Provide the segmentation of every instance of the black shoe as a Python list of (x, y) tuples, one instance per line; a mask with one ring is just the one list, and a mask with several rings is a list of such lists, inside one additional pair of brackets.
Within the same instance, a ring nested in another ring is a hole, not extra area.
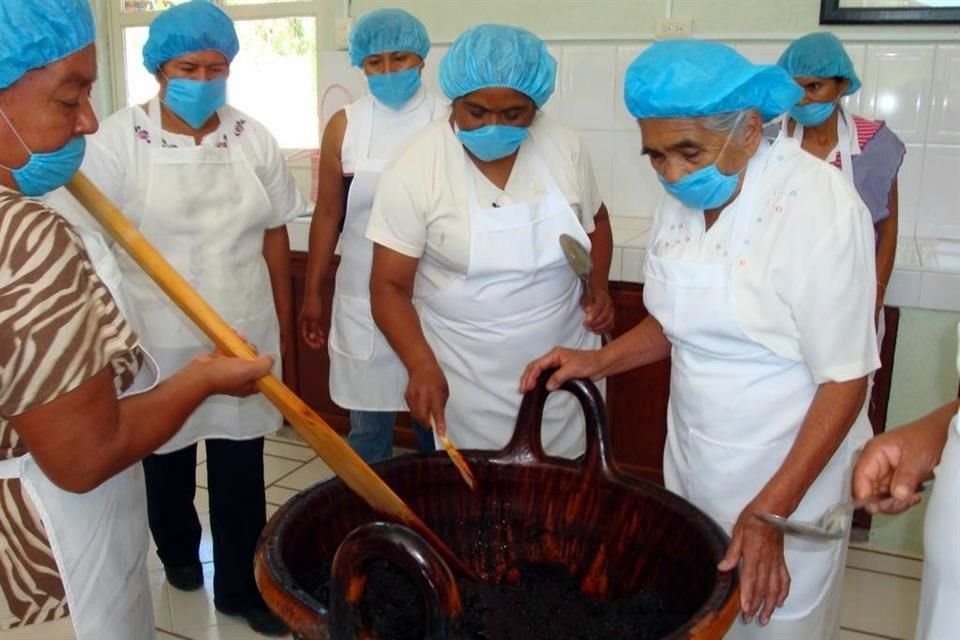
[(244, 610), (235, 610), (215, 605), (216, 610), (226, 615), (235, 616), (244, 618), (251, 628), (258, 633), (269, 636), (283, 636), (289, 634), (289, 629), (285, 623), (262, 605), (257, 605)]
[(164, 567), (165, 576), (168, 583), (175, 588), (182, 591), (194, 591), (203, 587), (204, 579), (202, 565), (198, 564), (178, 567)]

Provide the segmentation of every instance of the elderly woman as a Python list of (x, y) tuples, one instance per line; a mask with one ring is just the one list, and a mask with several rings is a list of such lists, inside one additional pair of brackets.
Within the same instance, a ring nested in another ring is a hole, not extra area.
[[(274, 138), (253, 118), (225, 104), (227, 78), (239, 45), (232, 21), (222, 10), (207, 1), (191, 1), (169, 9), (153, 20), (143, 52), (144, 64), (159, 82), (159, 93), (147, 103), (123, 109), (106, 119), (97, 135), (92, 137), (83, 169), (169, 261), (230, 324), (263, 352), (276, 353), (281, 346), (278, 317), (290, 319), (291, 297), (286, 223), (307, 209)], [(145, 461), (149, 523), (170, 585), (183, 590), (199, 589), (204, 581), (199, 555), (201, 527), (194, 504), (197, 442), (205, 441), (214, 562), (214, 604), (221, 613), (243, 616), (254, 629), (266, 633), (285, 633), (285, 626), (266, 609), (253, 580), (253, 558), (258, 537), (266, 521), (262, 438), (282, 425), (279, 413), (262, 396), (247, 399), (217, 398), (206, 401), (193, 413), (180, 432)], [(206, 340), (189, 319), (164, 296), (123, 251), (117, 251), (126, 289), (143, 320), (136, 328), (165, 377), (206, 349)]]
[[(272, 363), (266, 356), (253, 363), (203, 354), (153, 388), (157, 377), (111, 290), (116, 283), (115, 262), (100, 259), (103, 280), (98, 278), (78, 237), (64, 220), (34, 198), (59, 187), (73, 177), (84, 155), (84, 137), (98, 127), (88, 96), (97, 75), (93, 21), (87, 0), (34, 0), (0, 3), (0, 272), (0, 362), (0, 539), (4, 557), (0, 573), (0, 636), (9, 637), (60, 638), (74, 635), (82, 640), (149, 638), (155, 634), (147, 567), (148, 543), (143, 475), (138, 461), (171, 438), (204, 397), (217, 393), (250, 393), (252, 381), (268, 372)], [(117, 394), (142, 392), (118, 401)]]
[[(630, 113), (638, 119), (644, 150), (669, 195), (658, 210), (646, 251), (644, 298), (650, 317), (600, 351), (557, 349), (530, 365), (520, 385), (529, 390), (543, 369), (560, 367), (548, 383), (551, 388), (572, 377), (599, 378), (671, 356), (672, 364), (664, 474), (667, 487), (713, 516), (733, 537), (720, 570), (740, 568), (742, 621), (730, 632), (733, 638), (829, 638), (836, 629), (846, 540), (827, 543), (788, 538), (753, 515), (762, 512), (812, 521), (828, 506), (847, 497), (854, 452), (871, 433), (865, 415), (861, 415), (867, 374), (879, 365), (873, 323), (874, 275), (872, 228), (868, 211), (843, 175), (805, 152), (792, 138), (780, 138), (771, 146), (762, 137), (762, 124), (789, 109), (803, 93), (779, 67), (753, 65), (728, 46), (706, 42), (676, 41), (653, 44), (630, 65), (625, 78), (625, 98)], [(764, 628), (749, 624), (756, 617)]]
[[(320, 149), (319, 196), (310, 229), (310, 245), (303, 306), (299, 317), (300, 331), (305, 343), (312, 348), (323, 348), (321, 288), (339, 236), (341, 258), (337, 272), (329, 345), (331, 397), (338, 405), (350, 409), (349, 443), (364, 460), (372, 463), (392, 456), (395, 413), (407, 409), (403, 396), (407, 383), (407, 371), (375, 325), (371, 314), (369, 288), (373, 245), (365, 236), (378, 178), (390, 159), (419, 131), (447, 111), (440, 99), (422, 87), (420, 76), (431, 44), (424, 25), (412, 15), (399, 9), (379, 9), (363, 16), (351, 32), (349, 52), (352, 64), (364, 70), (371, 93), (335, 114), (326, 127)], [(422, 448), (434, 448), (430, 432), (414, 423)]]
[[(510, 440), (521, 399), (514, 382), (528, 360), (554, 343), (571, 347), (598, 346), (600, 334), (611, 329), (614, 317), (606, 283), (612, 248), (610, 224), (586, 152), (576, 135), (538, 112), (554, 90), (556, 64), (539, 38), (519, 28), (483, 24), (459, 36), (440, 65), (440, 86), (453, 103), (451, 117), (428, 126), (382, 175), (366, 236), (375, 243), (371, 287), (373, 317), (410, 374), (405, 396), (412, 415), (465, 448), (500, 449)], [(584, 450), (580, 410), (570, 398), (547, 408), (542, 438), (548, 453), (572, 458)], [(596, 266), (594, 277), (595, 300), (581, 300), (579, 283), (565, 261), (557, 239), (567, 233), (589, 247)]]
[(870, 211), (875, 229), (877, 284), (876, 306), (879, 322), (886, 288), (894, 266), (898, 233), (898, 203), (897, 176), (905, 154), (905, 145), (884, 123), (862, 118), (847, 111), (840, 102), (843, 97), (859, 90), (861, 83), (841, 42), (831, 33), (811, 33), (792, 42), (779, 59), (778, 65), (785, 69), (804, 90), (804, 97), (781, 122), (781, 134), (799, 139), (803, 149), (839, 168), (849, 182), (853, 184)]

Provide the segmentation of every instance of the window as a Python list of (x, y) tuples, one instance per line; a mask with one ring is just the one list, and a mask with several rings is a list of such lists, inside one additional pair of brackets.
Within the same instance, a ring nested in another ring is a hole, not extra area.
[[(218, 4), (233, 17), (240, 42), (240, 51), (232, 64), (228, 84), (228, 102), (259, 120), (269, 129), (284, 149), (316, 148), (319, 144), (317, 50), (318, 3), (295, 0), (218, 0)], [(113, 42), (119, 44), (114, 56), (122, 65), (114, 92), (115, 106), (121, 107), (145, 102), (155, 95), (158, 87), (155, 78), (147, 72), (142, 63), (142, 49), (148, 34), (148, 25), (158, 12), (187, 0), (115, 0), (112, 4)]]

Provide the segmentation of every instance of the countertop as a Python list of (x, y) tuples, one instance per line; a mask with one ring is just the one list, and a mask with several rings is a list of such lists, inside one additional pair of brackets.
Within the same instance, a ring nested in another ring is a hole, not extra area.
[[(960, 240), (925, 238), (902, 236), (899, 240), (895, 268), (888, 287), (886, 302), (892, 306), (960, 312)], [(610, 281), (642, 283), (644, 258), (652, 221), (649, 217), (611, 216), (614, 244), (610, 275)], [(299, 218), (287, 226), (293, 251), (307, 251), (308, 242), (309, 216)]]

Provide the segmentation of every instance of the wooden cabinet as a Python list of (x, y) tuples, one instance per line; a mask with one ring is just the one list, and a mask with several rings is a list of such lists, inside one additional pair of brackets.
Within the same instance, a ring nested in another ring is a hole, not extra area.
[[(666, 434), (667, 403), (669, 390), (670, 364), (668, 360), (620, 374), (609, 379), (607, 389), (607, 408), (615, 459), (623, 470), (658, 483), (662, 483), (662, 458)], [(328, 388), (329, 362), (326, 349), (312, 350), (297, 335), (297, 346), (295, 391), (340, 433), (348, 431), (347, 412), (335, 405), (330, 398)], [(882, 351), (883, 368), (876, 376), (870, 413), (876, 431), (880, 432), (885, 421), (898, 319), (897, 309), (887, 308), (886, 312), (887, 330)], [(629, 283), (611, 283), (611, 293), (617, 316), (614, 336), (624, 333), (648, 315), (642, 300), (642, 285)], [(298, 314), (303, 300), (306, 254), (295, 251), (292, 264), (295, 308)], [(328, 330), (336, 266), (332, 265), (323, 284), (324, 324)], [(408, 417), (404, 415), (398, 419), (397, 445), (414, 448), (415, 439), (408, 426)]]

